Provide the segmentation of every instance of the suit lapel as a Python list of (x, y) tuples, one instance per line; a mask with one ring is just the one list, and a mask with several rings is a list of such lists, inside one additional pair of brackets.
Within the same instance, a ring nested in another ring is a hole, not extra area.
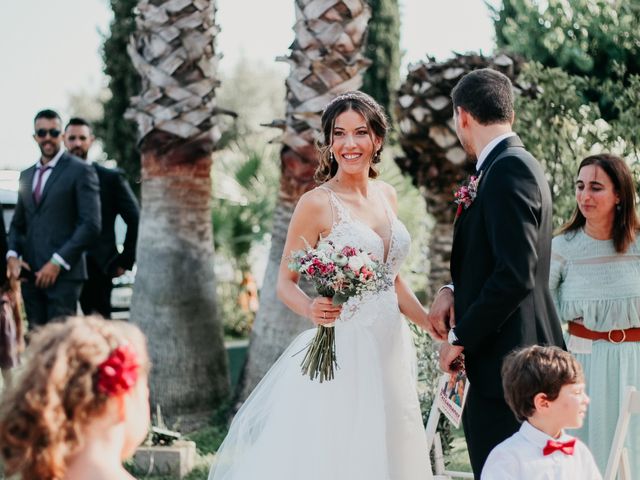
[[(498, 143), (489, 154), (483, 163), (478, 173), (482, 175), (478, 188), (476, 202), (481, 193), (482, 185), (486, 180), (486, 177), (489, 173), (490, 168), (498, 157), (508, 148), (513, 147), (524, 147), (523, 143), (517, 135), (506, 138)], [(459, 238), (459, 233), (461, 226), (468, 214), (469, 208), (463, 210), (460, 216), (455, 220), (452, 249), (452, 260), (453, 258), (453, 254), (456, 250), (456, 242)]]
[(23, 199), (25, 206), (28, 210), (33, 210), (35, 207), (33, 196), (33, 180), (36, 168), (32, 166), (25, 171), (22, 179)]
[(64, 154), (63, 154), (58, 161), (58, 162), (51, 172), (51, 173), (45, 184), (40, 201), (38, 207), (42, 205), (45, 201), (48, 193), (54, 185), (56, 181), (62, 174), (64, 170), (67, 166), (71, 158)]
[(517, 135), (511, 136), (503, 140), (495, 146), (495, 147), (489, 154), (483, 163), (480, 169), (480, 172), (484, 172), (484, 176), (487, 174), (489, 169), (494, 162), (502, 152), (508, 148), (513, 147), (524, 147), (523, 143)]

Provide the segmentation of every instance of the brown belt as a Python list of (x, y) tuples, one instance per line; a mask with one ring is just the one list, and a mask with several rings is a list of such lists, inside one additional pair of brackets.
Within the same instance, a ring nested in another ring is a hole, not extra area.
[(568, 326), (569, 333), (574, 336), (591, 340), (605, 340), (612, 343), (633, 342), (640, 342), (640, 328), (634, 328), (611, 330), (607, 332), (602, 332), (590, 330), (580, 323), (569, 321)]

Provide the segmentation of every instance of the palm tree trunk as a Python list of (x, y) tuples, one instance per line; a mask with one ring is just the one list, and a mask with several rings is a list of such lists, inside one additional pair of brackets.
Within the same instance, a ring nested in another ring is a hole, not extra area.
[(141, 138), (142, 164), (142, 208), (137, 253), (137, 272), (130, 318), (147, 334), (153, 367), (150, 378), (152, 407), (159, 404), (170, 427), (178, 420), (181, 428), (188, 430), (206, 423), (215, 409), (229, 394), (229, 376), (221, 322), (216, 314), (213, 236), (211, 218), (211, 154), (217, 137), (215, 97), (217, 59), (214, 50), (214, 35), (217, 31), (214, 21), (215, 3), (209, 0), (186, 2), (141, 0), (138, 5), (137, 30), (128, 49), (133, 62), (142, 79), (142, 93), (133, 99), (128, 116), (137, 121)]
[(295, 0), (296, 22), (294, 28), (296, 35), (291, 54), (284, 60), (291, 64), (291, 72), (287, 80), (287, 99), (286, 120), (272, 123), (284, 130), (282, 137), (280, 190), (276, 206), (269, 259), (261, 293), (260, 307), (252, 331), (247, 361), (237, 391), (238, 400), (243, 401), (295, 336), (311, 325), (309, 321), (293, 313), (277, 299), (276, 290), (277, 277), (289, 223), (296, 204), (301, 195), (315, 186), (313, 175), (318, 162), (314, 136), (319, 131), (322, 108), (333, 98), (341, 93), (360, 88), (364, 69), (371, 63), (363, 55), (367, 26), (371, 13), (366, 0), (345, 2), (336, 0)]
[(179, 420), (182, 429), (200, 425), (209, 419), (214, 408), (227, 397), (229, 390), (228, 368), (221, 323), (216, 315), (213, 238), (210, 210), (211, 188), (211, 157), (204, 148), (199, 159), (191, 158), (188, 163), (174, 163), (175, 151), (170, 151), (165, 157), (149, 150), (142, 155), (142, 212), (139, 233), (137, 258), (138, 268), (131, 310), (131, 320), (141, 326), (148, 338), (150, 355), (153, 363), (151, 375), (151, 404), (161, 406), (168, 422)]

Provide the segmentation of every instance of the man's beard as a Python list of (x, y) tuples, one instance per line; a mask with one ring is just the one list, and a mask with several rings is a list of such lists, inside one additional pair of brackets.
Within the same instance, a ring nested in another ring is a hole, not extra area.
[(82, 158), (80, 159), (86, 160), (88, 152), (84, 150), (80, 147), (76, 147), (72, 149), (69, 152), (76, 156)]
[[(42, 157), (46, 158), (51, 159), (59, 152), (60, 148), (60, 146), (55, 147), (57, 146), (53, 143), (51, 142), (43, 142), (45, 143), (39, 145)], [(51, 146), (55, 149), (54, 150), (50, 155), (46, 153), (45, 149), (46, 148), (44, 147)]]

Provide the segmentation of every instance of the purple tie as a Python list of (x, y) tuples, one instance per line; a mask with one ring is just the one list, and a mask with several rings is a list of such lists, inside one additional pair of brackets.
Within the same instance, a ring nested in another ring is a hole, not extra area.
[(45, 172), (51, 168), (50, 166), (46, 166), (42, 167), (39, 167), (38, 171), (39, 175), (33, 192), (33, 197), (36, 205), (39, 205), (42, 195), (43, 183), (43, 179)]

